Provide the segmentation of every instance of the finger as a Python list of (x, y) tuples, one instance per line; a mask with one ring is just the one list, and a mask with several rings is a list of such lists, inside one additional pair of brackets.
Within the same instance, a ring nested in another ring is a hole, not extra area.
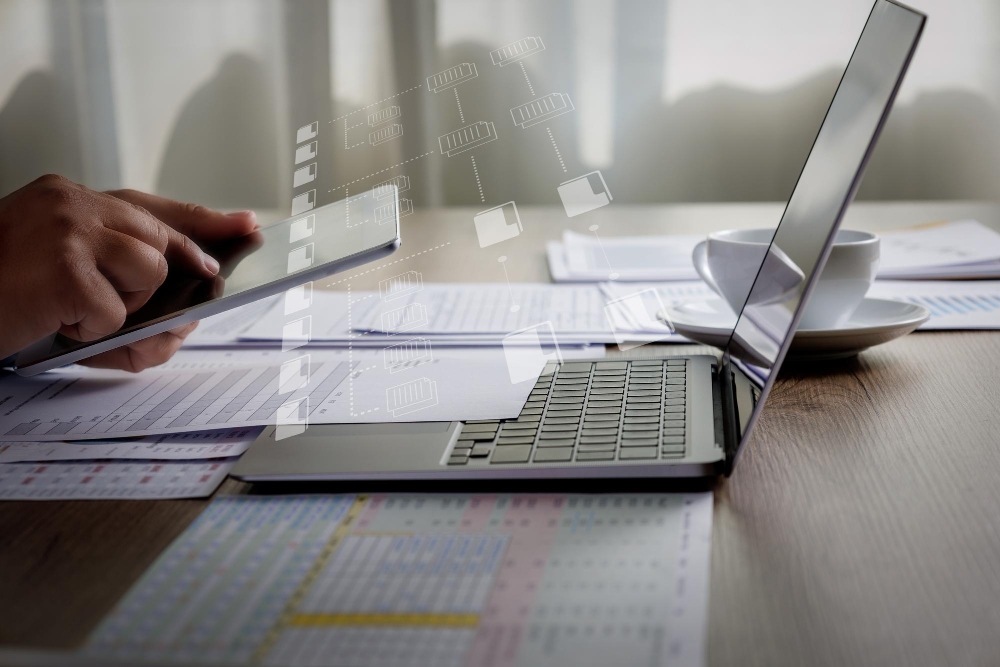
[(113, 230), (106, 229), (95, 253), (98, 268), (115, 288), (119, 292), (135, 292), (150, 293), (161, 285), (166, 278), (168, 269), (167, 262), (162, 253), (155, 248), (132, 236)]
[(191, 333), (197, 326), (197, 321), (170, 331), (150, 337), (123, 347), (117, 348), (81, 361), (80, 364), (96, 368), (110, 368), (136, 372), (164, 363), (171, 358), (181, 346), (185, 337)]
[(248, 210), (225, 214), (200, 205), (181, 202), (133, 190), (121, 190), (110, 192), (114, 196), (142, 207), (162, 221), (179, 232), (200, 242), (214, 242), (248, 234), (258, 228), (255, 213)]
[(66, 336), (79, 341), (92, 341), (115, 332), (121, 327), (127, 314), (125, 306), (118, 293), (107, 279), (97, 269), (95, 265), (88, 270), (71, 276), (70, 284), (62, 286), (63, 305), (59, 320), (63, 323), (59, 331)]
[(141, 206), (128, 202), (107, 194), (101, 194), (107, 207), (103, 214), (103, 222), (105, 227), (134, 237), (153, 247), (162, 253), (170, 264), (199, 277), (208, 278), (217, 274), (219, 270), (218, 262), (202, 250), (194, 241), (163, 222)]

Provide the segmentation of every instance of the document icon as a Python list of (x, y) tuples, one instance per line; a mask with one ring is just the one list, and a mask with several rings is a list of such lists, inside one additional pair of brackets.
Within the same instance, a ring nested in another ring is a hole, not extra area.
[(518, 61), (540, 51), (545, 50), (545, 46), (540, 37), (527, 37), (490, 52), (491, 59), (494, 64), (501, 67)]
[(551, 119), (574, 110), (575, 108), (568, 94), (553, 93), (542, 97), (534, 99), (530, 102), (521, 105), (510, 110), (514, 123), (523, 129)]
[(420, 303), (412, 303), (407, 305), (381, 314), (381, 328), (388, 335), (403, 332), (428, 325), (427, 309)]
[(298, 147), (295, 152), (295, 164), (299, 164), (315, 158), (318, 152), (318, 142), (314, 142)]
[(474, 222), (480, 247), (484, 248), (518, 236), (523, 229), (514, 200), (496, 207), (479, 213), (474, 217)]
[(302, 186), (315, 180), (317, 175), (317, 163), (312, 163), (295, 171), (293, 175), (293, 188), (297, 188)]
[(309, 237), (314, 233), (315, 225), (315, 215), (313, 214), (292, 222), (289, 228), (289, 243), (296, 243)]
[(280, 440), (303, 433), (308, 426), (309, 401), (308, 396), (300, 399), (289, 401), (279, 406), (276, 412), (276, 418), (275, 441)]
[[(658, 314), (665, 309), (656, 288), (648, 288), (607, 302), (604, 311), (620, 350), (628, 350), (652, 342), (669, 338), (673, 328), (658, 319)], [(640, 334), (642, 341), (637, 341), (637, 336), (629, 334)], [(652, 339), (659, 333), (659, 338)]]
[(438, 399), (436, 383), (428, 378), (424, 377), (386, 389), (387, 408), (394, 418), (409, 414), (425, 408), (434, 406), (438, 404)]
[(513, 332), (503, 338), (503, 348), (510, 378), (513, 384), (528, 381), (535, 381), (548, 362), (562, 363), (561, 355), (551, 322), (547, 321), (542, 323)]
[(318, 133), (318, 120), (308, 125), (298, 128), (296, 135), (296, 143), (300, 144), (316, 137)]
[(393, 196), (396, 192), (401, 193), (410, 189), (410, 181), (408, 176), (404, 175), (400, 175), (378, 184), (373, 188), (375, 199), (383, 199)]
[(282, 351), (289, 351), (300, 347), (309, 343), (311, 339), (311, 327), (312, 317), (308, 316), (289, 322), (283, 326), (282, 333)]
[(373, 127), (389, 121), (400, 116), (400, 108), (397, 106), (392, 106), (378, 111), (372, 114), (368, 115), (368, 124)]
[(309, 307), (312, 303), (313, 291), (313, 283), (309, 282), (286, 291), (284, 301), (284, 314), (288, 315), (302, 311)]
[(312, 209), (315, 207), (316, 199), (316, 190), (314, 189), (293, 198), (291, 215), (297, 215)]
[(295, 249), (288, 254), (287, 271), (288, 274), (297, 272), (312, 266), (314, 258), (314, 244), (310, 243), (306, 245)]
[(565, 211), (568, 217), (574, 217), (601, 207), (608, 205), (613, 198), (606, 184), (600, 171), (594, 171), (558, 185), (557, 191), (564, 206)]
[(385, 368), (389, 370), (390, 374), (409, 369), (433, 360), (431, 342), (425, 338), (414, 338), (398, 344), (386, 347), (383, 351)]
[(307, 385), (310, 377), (310, 355), (304, 355), (285, 362), (280, 366), (279, 373), (278, 393), (282, 395), (291, 393)]

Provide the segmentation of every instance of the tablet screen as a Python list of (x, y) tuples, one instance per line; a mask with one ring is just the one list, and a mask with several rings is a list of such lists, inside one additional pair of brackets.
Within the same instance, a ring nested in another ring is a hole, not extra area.
[(219, 306), (204, 314), (213, 314), (268, 296), (313, 279), (335, 272), (340, 264), (367, 253), (393, 244), (398, 238), (395, 189), (390, 196), (376, 199), (374, 191), (351, 197), (349, 201), (341, 200), (264, 227), (251, 234), (203, 249), (219, 261), (220, 273), (211, 280), (197, 279), (179, 271), (170, 271), (165, 281), (144, 305), (129, 315), (119, 331), (96, 341), (82, 342), (57, 334), (26, 351), (30, 359), (18, 358), (18, 366), (25, 366), (131, 333), (154, 324), (177, 318), (194, 309), (213, 304)]

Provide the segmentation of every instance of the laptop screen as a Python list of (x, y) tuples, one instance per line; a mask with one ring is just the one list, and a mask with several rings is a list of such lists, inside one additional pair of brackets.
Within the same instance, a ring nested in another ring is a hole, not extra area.
[(877, 0), (846, 69), (773, 237), (767, 254), (753, 282), (726, 349), (726, 355), (744, 369), (751, 380), (766, 391), (787, 350), (807, 298), (829, 252), (830, 243), (860, 181), (866, 163), (919, 38), (925, 19), (924, 15), (887, 0)]

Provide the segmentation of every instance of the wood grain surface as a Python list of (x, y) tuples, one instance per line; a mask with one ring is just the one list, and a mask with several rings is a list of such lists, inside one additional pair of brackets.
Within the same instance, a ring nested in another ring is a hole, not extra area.
[[(746, 452), (733, 476), (716, 484), (709, 615), (708, 656), (711, 665), (1000, 664), (1000, 381), (1000, 332), (915, 333), (846, 361), (784, 368)], [(161, 552), (203, 510), (208, 500), (83, 502), (0, 502), (0, 645), (63, 648), (78, 647), (101, 618)], [(582, 222), (568, 221), (558, 209), (522, 210), (524, 233), (502, 247), (511, 281), (548, 281), (543, 241), (596, 223), (607, 236), (641, 233), (704, 233), (721, 228), (775, 225), (781, 213), (778, 204), (602, 208)], [(422, 271), (425, 281), (503, 281), (494, 249), (479, 250), (471, 220), (473, 209), (419, 211), (403, 221), (404, 244), (394, 260), (409, 257), (404, 268)], [(848, 227), (876, 230), (939, 219), (976, 218), (1000, 230), (1000, 208), (982, 203), (854, 204), (847, 220)], [(366, 289), (391, 274), (389, 266), (350, 279), (352, 289)], [(219, 493), (242, 493), (250, 487), (229, 479)]]

